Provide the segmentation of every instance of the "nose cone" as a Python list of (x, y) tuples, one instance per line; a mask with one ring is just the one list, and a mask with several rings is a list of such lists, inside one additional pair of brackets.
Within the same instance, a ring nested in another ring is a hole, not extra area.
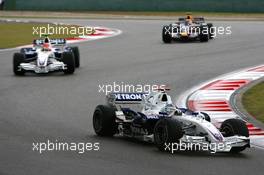
[(39, 64), (40, 66), (44, 66), (45, 65), (45, 61), (43, 60), (39, 60)]
[(48, 52), (44, 52), (46, 53), (42, 52), (38, 54), (37, 64), (39, 67), (43, 67), (47, 66), (48, 60), (50, 53)]

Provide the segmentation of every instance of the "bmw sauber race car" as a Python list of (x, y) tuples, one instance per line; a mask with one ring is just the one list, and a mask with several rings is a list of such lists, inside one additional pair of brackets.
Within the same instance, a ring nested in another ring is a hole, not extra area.
[(14, 54), (13, 59), (13, 70), (15, 75), (23, 75), (27, 72), (46, 73), (58, 71), (62, 71), (66, 74), (73, 74), (76, 68), (80, 67), (80, 60), (79, 51), (78, 47), (70, 47), (66, 46), (66, 39), (49, 39), (47, 36), (43, 39), (38, 39), (33, 41), (33, 47), (29, 48), (21, 48), (20, 52)]
[(203, 112), (194, 112), (187, 109), (182, 109), (178, 108), (173, 104), (170, 96), (163, 90), (152, 92), (148, 94), (140, 93), (112, 93), (106, 96), (106, 105), (98, 105), (95, 109), (93, 116), (93, 125), (95, 133), (99, 136), (103, 136), (107, 137), (116, 135), (134, 138), (149, 142), (153, 142), (160, 151), (168, 151), (168, 145), (172, 145), (176, 143), (180, 143), (200, 145), (210, 144), (213, 145), (222, 144), (222, 147), (215, 148), (215, 152), (230, 152), (237, 153), (242, 151), (248, 147), (250, 147), (249, 132), (245, 122), (239, 119), (228, 119), (223, 122), (219, 128), (212, 124), (209, 115)]
[(179, 18), (178, 22), (172, 23), (173, 24), (163, 26), (162, 33), (162, 39), (164, 43), (170, 43), (174, 40), (183, 41), (187, 41), (191, 40), (193, 41), (198, 40), (201, 42), (208, 42), (208, 40), (214, 38), (215, 33), (214, 35), (215, 30), (212, 23), (206, 23), (203, 17), (192, 17), (191, 15), (187, 15), (187, 17), (183, 18)]

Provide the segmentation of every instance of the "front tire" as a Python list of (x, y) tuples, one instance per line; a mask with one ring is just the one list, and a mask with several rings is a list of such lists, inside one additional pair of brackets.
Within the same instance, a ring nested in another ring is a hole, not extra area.
[(162, 32), (162, 39), (164, 43), (171, 43), (172, 39), (170, 29), (171, 31), (171, 27), (169, 26), (164, 26)]
[(15, 53), (13, 57), (13, 71), (15, 75), (21, 76), (25, 74), (25, 72), (21, 67), (20, 69), (20, 64), (24, 62), (25, 58), (25, 55), (21, 53)]
[(98, 105), (95, 109), (93, 116), (93, 126), (95, 133), (99, 136), (112, 136), (117, 133), (117, 125), (115, 121), (116, 116), (115, 113), (116, 109), (112, 107), (104, 105)]
[(73, 53), (75, 61), (75, 67), (78, 68), (80, 67), (80, 59), (79, 48), (77, 47), (71, 47), (71, 49)]
[[(224, 137), (236, 136), (234, 135), (249, 137), (249, 132), (247, 127), (244, 121), (243, 121), (239, 119), (226, 119), (222, 124), (220, 130), (223, 134)], [(232, 153), (238, 153), (246, 149), (247, 146), (243, 146), (245, 147), (232, 147), (230, 151)]]
[(178, 143), (180, 138), (184, 137), (183, 136), (183, 132), (181, 124), (178, 120), (170, 118), (162, 118), (164, 119), (160, 119), (156, 124), (154, 128), (154, 142), (157, 147), (160, 151), (166, 151), (165, 148), (166, 148), (165, 144), (174, 143)]
[(66, 69), (62, 71), (66, 74), (73, 74), (75, 70), (75, 61), (74, 56), (72, 52), (63, 52), (62, 55), (62, 60), (65, 65), (66, 65), (67, 69)]
[(201, 26), (200, 31), (199, 37), (200, 41), (201, 42), (208, 42), (209, 40), (209, 30), (208, 26)]
[(213, 28), (213, 24), (212, 23), (208, 23), (207, 25), (209, 30), (209, 39), (213, 39), (215, 36), (215, 28)]

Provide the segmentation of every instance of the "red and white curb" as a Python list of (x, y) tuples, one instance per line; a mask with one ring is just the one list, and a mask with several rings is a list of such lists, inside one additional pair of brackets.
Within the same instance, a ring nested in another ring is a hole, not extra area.
[[(213, 123), (218, 127), (220, 127), (221, 123), (225, 120), (229, 118), (241, 118), (232, 108), (230, 103), (231, 97), (236, 91), (249, 83), (264, 77), (264, 65), (259, 65), (261, 66), (252, 67), (230, 73), (220, 76), (214, 79), (201, 84), (187, 91), (179, 97), (176, 103), (179, 107), (183, 107), (188, 108), (195, 111), (204, 111), (209, 114), (211, 118)], [(252, 144), (258, 147), (264, 147), (264, 131), (260, 128), (254, 126), (253, 124), (246, 121), (249, 131), (250, 137)]]
[[(92, 34), (82, 35), (78, 37), (70, 38), (66, 38), (67, 42), (71, 44), (72, 43), (76, 43), (90, 41), (107, 38), (116, 36), (121, 34), (122, 32), (121, 30), (112, 28), (97, 26), (91, 27), (93, 26), (85, 26), (85, 27), (94, 29), (94, 31)], [(0, 53), (2, 51), (6, 51), (19, 49), (25, 47), (32, 47), (32, 44), (27, 44), (29, 45), (25, 45), (14, 48), (4, 49), (0, 49)], [(18, 20), (8, 19), (4, 19), (4, 21), (11, 22), (21, 22), (26, 23), (33, 22), (35, 21), (23, 20)], [(52, 24), (59, 24), (63, 25), (65, 23), (54, 23)]]
[(86, 41), (98, 40), (99, 39), (107, 38), (116, 36), (122, 33), (122, 31), (117, 29), (115, 29), (104, 27), (90, 27), (93, 28), (95, 32), (91, 34), (81, 36), (74, 38), (67, 38), (65, 39), (69, 42), (67, 43), (74, 43)]
[[(108, 28), (104, 27), (88, 27), (94, 29), (94, 32), (91, 34), (83, 35), (78, 37), (70, 38), (66, 38), (67, 43), (71, 44), (73, 43), (77, 43), (91, 41), (107, 38), (116, 36), (121, 34), (122, 32), (121, 30), (117, 29)], [(33, 45), (31, 44), (29, 45), (20, 46), (15, 48), (13, 49), (19, 49), (25, 47), (30, 47)]]

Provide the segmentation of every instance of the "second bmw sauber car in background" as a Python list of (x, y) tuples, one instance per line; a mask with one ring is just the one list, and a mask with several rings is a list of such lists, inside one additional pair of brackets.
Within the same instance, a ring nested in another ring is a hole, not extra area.
[(183, 41), (194, 41), (198, 40), (201, 42), (208, 42), (210, 38), (211, 39), (214, 38), (214, 34), (215, 30), (212, 23), (206, 23), (203, 17), (192, 17), (192, 15), (187, 15), (187, 17), (183, 18), (179, 18), (178, 22), (163, 26), (162, 33), (162, 39), (164, 43), (170, 43), (174, 40)]
[(73, 74), (76, 68), (80, 67), (80, 58), (79, 51), (78, 47), (70, 47), (66, 45), (66, 39), (49, 39), (47, 36), (43, 39), (38, 39), (33, 41), (33, 47), (27, 48), (21, 48), (20, 52), (14, 54), (13, 59), (13, 70), (15, 75), (24, 75), (26, 72), (45, 73), (60, 71), (64, 72), (66, 74)]

